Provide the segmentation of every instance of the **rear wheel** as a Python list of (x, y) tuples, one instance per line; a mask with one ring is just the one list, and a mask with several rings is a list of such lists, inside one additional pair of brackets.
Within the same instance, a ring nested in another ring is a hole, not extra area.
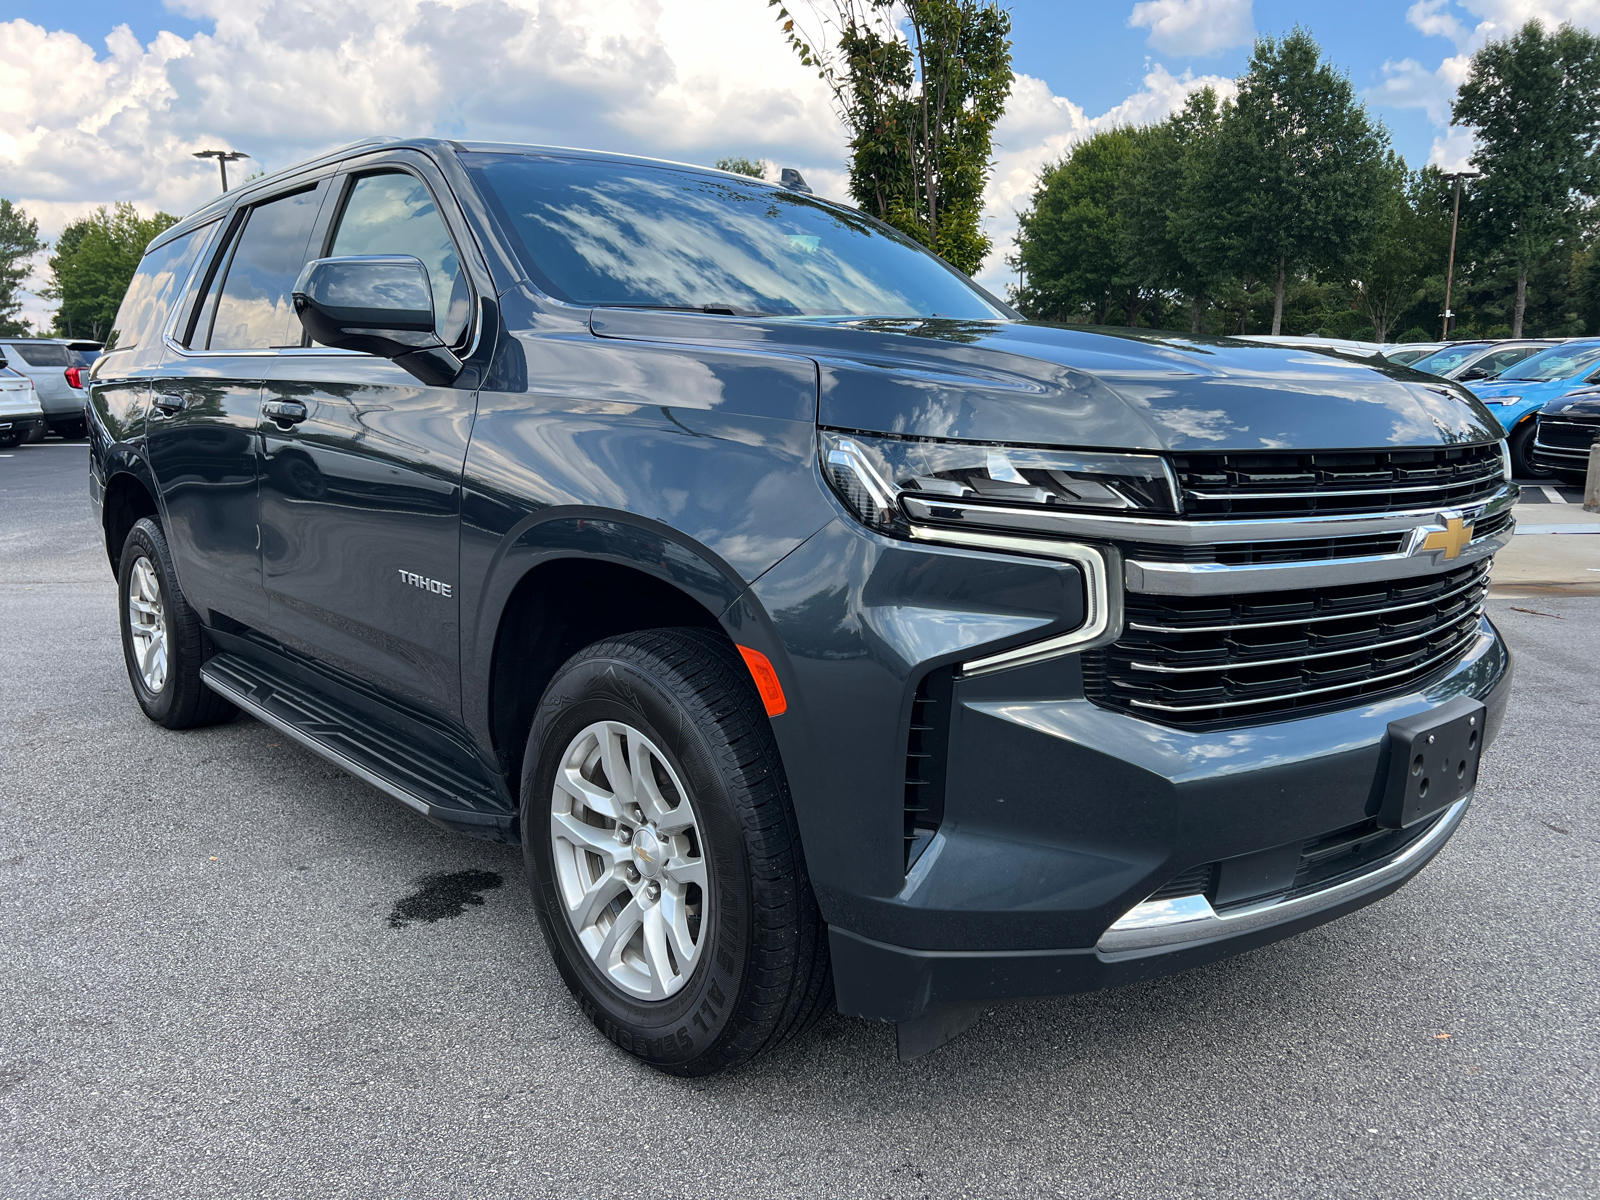
[(238, 709), (205, 686), (198, 675), (209, 645), (197, 616), (180, 591), (161, 525), (150, 518), (141, 518), (130, 531), (122, 549), (119, 568), (119, 612), (125, 662), (136, 699), (148, 718), (168, 728), (183, 729), (225, 722), (234, 718)]
[(1534, 462), (1532, 458), (1533, 443), (1536, 421), (1527, 419), (1510, 435), (1509, 445), (1514, 477), (1533, 478), (1549, 478), (1552, 474), (1551, 470)]
[(25, 433), (13, 430), (0, 431), (0, 449), (12, 449), (22, 443), (25, 437)]
[(522, 786), (521, 839), (542, 928), (564, 980), (598, 1028), (617, 1045), (661, 1070), (703, 1076), (738, 1064), (808, 1027), (833, 1001), (825, 931), (808, 882), (781, 761), (766, 716), (747, 672), (726, 641), (701, 629), (670, 629), (603, 640), (578, 653), (560, 669), (541, 701), (529, 738)]

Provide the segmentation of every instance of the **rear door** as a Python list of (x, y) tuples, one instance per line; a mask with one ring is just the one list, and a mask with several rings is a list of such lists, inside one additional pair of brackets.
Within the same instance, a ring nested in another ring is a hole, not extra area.
[(324, 179), (269, 197), (234, 212), (170, 339), (161, 372), (153, 382), (147, 437), (149, 461), (158, 485), (168, 539), (186, 599), (213, 625), (221, 618), (256, 628), (265, 623), (266, 603), (261, 584), (258, 497), (261, 388), (280, 350), (301, 343), (290, 297), (327, 187)]
[[(429, 386), (384, 358), (312, 345), (280, 356), (265, 389), (267, 408), (262, 420), (261, 526), (264, 580), (272, 635), (416, 708), (459, 721), (459, 532), (462, 467), (473, 421), (475, 393), (471, 388)], [(322, 256), (409, 254), (420, 258), (430, 273), (440, 334), (447, 344), (465, 347), (472, 339), (473, 288), (461, 260), (466, 231), (439, 176), (421, 157), (402, 153), (369, 170), (349, 174), (336, 182), (337, 207), (321, 246)]]

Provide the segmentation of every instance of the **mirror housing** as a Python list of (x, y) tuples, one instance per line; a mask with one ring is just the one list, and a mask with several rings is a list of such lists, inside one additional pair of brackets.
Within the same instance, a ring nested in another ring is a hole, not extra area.
[(1485, 379), (1489, 377), (1489, 372), (1485, 369), (1481, 367), (1473, 367), (1468, 370), (1458, 377), (1458, 381), (1468, 381)]
[(432, 293), (425, 265), (412, 255), (327, 257), (307, 262), (293, 288), (293, 305), (302, 325), (313, 340), (324, 345), (389, 358), (427, 384), (446, 387), (460, 375), (462, 364), (437, 336)]

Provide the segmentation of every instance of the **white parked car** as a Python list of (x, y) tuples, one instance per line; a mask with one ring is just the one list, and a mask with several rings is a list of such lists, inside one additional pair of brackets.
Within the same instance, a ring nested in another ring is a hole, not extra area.
[(65, 339), (0, 338), (0, 356), (11, 369), (32, 379), (50, 431), (67, 438), (80, 438), (86, 435), (85, 412), (89, 368), (102, 349), (99, 342)]
[(46, 419), (31, 379), (5, 367), (0, 367), (0, 448), (9, 448), (43, 436), (46, 426)]

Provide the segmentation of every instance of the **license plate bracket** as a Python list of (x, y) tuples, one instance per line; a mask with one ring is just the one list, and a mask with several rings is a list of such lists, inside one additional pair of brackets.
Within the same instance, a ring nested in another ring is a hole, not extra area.
[(1384, 796), (1378, 816), (1380, 826), (1403, 829), (1436, 814), (1474, 791), (1480, 764), (1486, 720), (1485, 704), (1469, 697), (1458, 697), (1442, 706), (1388, 723), (1388, 771)]

